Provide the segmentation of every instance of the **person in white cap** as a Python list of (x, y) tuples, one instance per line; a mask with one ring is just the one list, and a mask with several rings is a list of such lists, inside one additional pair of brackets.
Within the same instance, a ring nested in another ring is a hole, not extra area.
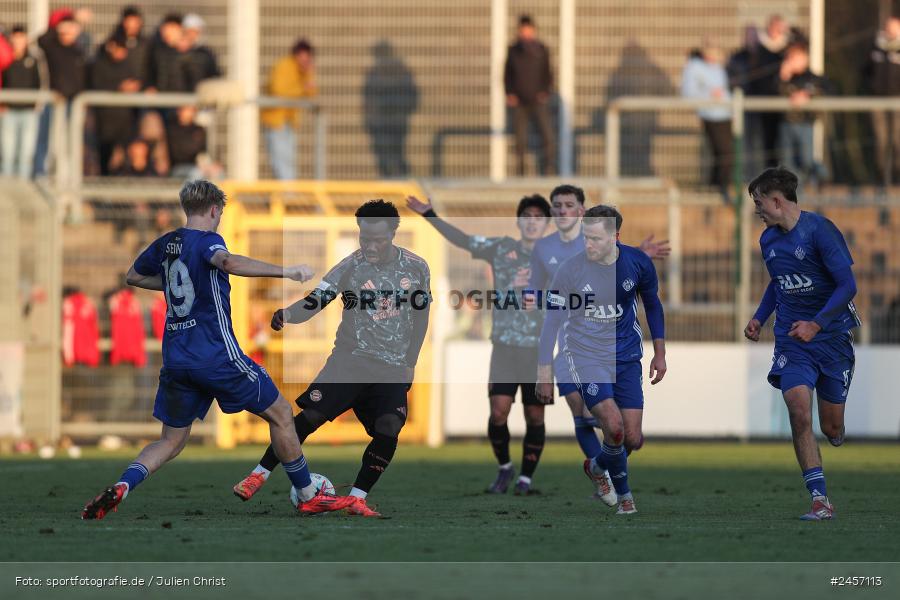
[(182, 22), (183, 34), (182, 43), (187, 54), (186, 66), (188, 87), (191, 91), (195, 90), (198, 83), (202, 80), (221, 76), (221, 71), (218, 65), (216, 55), (210, 47), (201, 43), (201, 39), (205, 28), (205, 20), (196, 13), (189, 13), (183, 17)]

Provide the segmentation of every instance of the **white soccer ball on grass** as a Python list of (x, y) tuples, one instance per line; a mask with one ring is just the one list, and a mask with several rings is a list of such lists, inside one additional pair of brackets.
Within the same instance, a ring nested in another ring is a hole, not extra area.
[[(312, 482), (315, 486), (316, 491), (322, 490), (327, 494), (335, 494), (335, 489), (331, 481), (323, 475), (316, 473), (310, 473), (310, 477)], [(300, 499), (298, 491), (293, 485), (290, 491), (290, 498), (292, 506), (296, 508), (300, 502)]]

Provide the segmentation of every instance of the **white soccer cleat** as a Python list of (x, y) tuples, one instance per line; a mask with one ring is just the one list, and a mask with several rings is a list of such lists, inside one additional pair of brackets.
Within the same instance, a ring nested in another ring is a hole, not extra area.
[(634, 514), (637, 512), (634, 500), (630, 493), (627, 495), (622, 497), (617, 509), (616, 514), (619, 515), (627, 515)]
[(602, 473), (598, 473), (594, 461), (590, 459), (586, 459), (584, 463), (584, 469), (586, 474), (596, 486), (597, 490), (592, 497), (598, 498), (608, 506), (612, 507), (616, 505), (618, 499), (608, 472), (604, 470)]

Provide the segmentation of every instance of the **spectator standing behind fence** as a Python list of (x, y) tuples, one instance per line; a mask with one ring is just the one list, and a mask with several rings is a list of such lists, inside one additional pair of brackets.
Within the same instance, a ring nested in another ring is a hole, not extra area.
[[(117, 29), (101, 48), (90, 67), (90, 85), (92, 89), (133, 93), (140, 91), (141, 83), (136, 65), (128, 60), (127, 37), (122, 29)], [(135, 121), (135, 109), (128, 107), (98, 107), (94, 109), (96, 117), (96, 131), (101, 174), (108, 175), (112, 172), (111, 164), (114, 154), (121, 156), (127, 144), (134, 137)]]
[(175, 114), (171, 116), (166, 129), (166, 134), (171, 164), (170, 176), (185, 179), (213, 179), (222, 175), (221, 166), (213, 162), (207, 153), (207, 139), (206, 130), (195, 122), (197, 111), (196, 106), (186, 105), (178, 108)]
[[(723, 65), (723, 55), (720, 49), (708, 43), (703, 49), (692, 53), (682, 73), (681, 95), (685, 97), (712, 100), (729, 100), (728, 75)], [(711, 107), (699, 109), (697, 113), (701, 121), (713, 155), (713, 165), (708, 182), (717, 188), (725, 201), (729, 200), (728, 187), (731, 180), (733, 164), (733, 140), (731, 128), (731, 110), (727, 107)]]
[(545, 45), (537, 39), (536, 25), (530, 16), (523, 15), (519, 18), (518, 33), (516, 43), (509, 47), (504, 72), (504, 82), (507, 101), (507, 105), (513, 109), (513, 123), (515, 135), (515, 146), (517, 158), (517, 174), (522, 177), (525, 173), (525, 156), (528, 145), (529, 124), (533, 122), (537, 127), (542, 140), (543, 154), (541, 173), (546, 176), (556, 174), (555, 134), (553, 130), (549, 108), (549, 101), (553, 83), (549, 52)]
[[(318, 92), (314, 55), (314, 48), (304, 38), (294, 44), (291, 55), (280, 59), (271, 70), (267, 91), (269, 95), (284, 98), (309, 98), (317, 96)], [(300, 117), (298, 109), (282, 108), (269, 108), (261, 112), (261, 121), (264, 127), (264, 133), (271, 166), (275, 179), (290, 180), (296, 179), (296, 142), (295, 129), (299, 127)]]
[(809, 54), (807, 46), (802, 43), (794, 43), (787, 49), (779, 74), (781, 95), (788, 96), (794, 109), (786, 113), (780, 125), (781, 160), (805, 180), (815, 185), (821, 184), (827, 175), (824, 165), (814, 160), (813, 147), (813, 129), (816, 115), (802, 108), (811, 98), (832, 92), (832, 87), (828, 80), (811, 72), (809, 68)]
[(219, 67), (215, 53), (207, 46), (200, 43), (205, 29), (205, 22), (198, 14), (190, 13), (184, 17), (182, 21), (183, 35), (180, 49), (185, 53), (185, 65), (188, 90), (194, 91), (198, 83), (205, 79), (221, 77), (221, 71)]
[[(758, 31), (759, 47), (755, 50), (746, 81), (746, 93), (750, 96), (780, 96), (779, 73), (785, 50), (791, 41), (789, 24), (779, 15), (771, 15), (768, 20), (766, 28)], [(760, 152), (765, 167), (778, 166), (778, 139), (782, 113), (778, 112), (763, 112), (761, 113), (751, 113), (751, 127), (748, 132), (752, 136), (760, 135), (761, 148), (754, 146), (754, 152)]]
[[(15, 175), (21, 178), (31, 177), (38, 130), (38, 114), (42, 107), (33, 103), (10, 103), (0, 109), (0, 129), (2, 129), (2, 165), (0, 173), (7, 176)], [(12, 62), (2, 72), (2, 84), (1, 89), (38, 90), (47, 86), (47, 69), (40, 49), (30, 44), (24, 27), (17, 26), (12, 29), (10, 36)]]
[(122, 11), (120, 20), (117, 29), (123, 33), (125, 38), (125, 44), (128, 50), (127, 60), (138, 79), (144, 86), (148, 79), (148, 66), (150, 47), (150, 41), (143, 33), (144, 20), (139, 8), (135, 6), (126, 6)]
[[(870, 55), (866, 74), (871, 91), (875, 96), (895, 97), (900, 96), (900, 17), (893, 16), (887, 19), (883, 28), (878, 32)], [(888, 187), (900, 174), (900, 111), (878, 111), (872, 113), (872, 122), (876, 143), (875, 156), (883, 184)]]
[(188, 79), (187, 54), (183, 49), (183, 31), (181, 14), (171, 13), (165, 16), (152, 43), (149, 51), (148, 70), (148, 80), (145, 85), (149, 91), (170, 92), (189, 92)]
[[(50, 26), (46, 32), (38, 38), (38, 43), (45, 56), (49, 77), (50, 88), (62, 96), (67, 102), (67, 111), (75, 95), (86, 89), (86, 58), (80, 40), (82, 30), (81, 26), (72, 15), (72, 10), (61, 9), (51, 14)], [(38, 139), (35, 154), (34, 172), (37, 177), (46, 173), (46, 159), (48, 152), (49, 132), (52, 108), (49, 104), (44, 109), (40, 117)]]

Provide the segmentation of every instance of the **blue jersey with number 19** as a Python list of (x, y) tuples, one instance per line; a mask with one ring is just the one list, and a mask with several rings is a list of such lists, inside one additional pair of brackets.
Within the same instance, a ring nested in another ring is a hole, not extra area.
[(145, 276), (162, 275), (168, 310), (162, 346), (163, 366), (169, 369), (192, 369), (217, 367), (227, 360), (249, 369), (243, 353), (236, 342), (231, 323), (229, 276), (211, 264), (212, 257), (219, 250), (227, 250), (223, 238), (215, 232), (181, 228), (156, 239), (134, 262), (134, 271)]

